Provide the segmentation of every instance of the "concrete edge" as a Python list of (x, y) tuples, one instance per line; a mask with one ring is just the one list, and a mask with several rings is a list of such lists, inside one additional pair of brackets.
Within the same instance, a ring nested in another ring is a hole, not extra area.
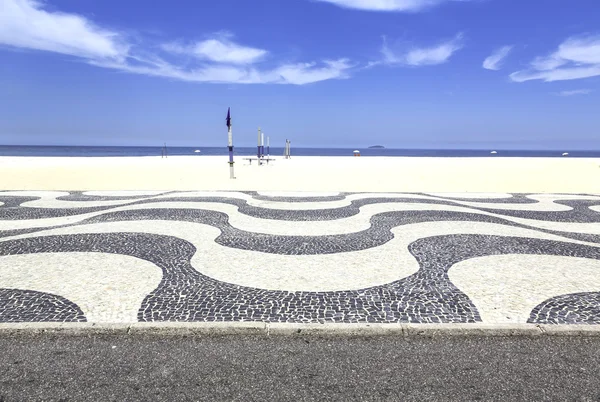
[(600, 337), (600, 325), (546, 325), (524, 324), (499, 325), (483, 324), (345, 324), (339, 323), (317, 324), (298, 324), (251, 322), (213, 323), (197, 323), (166, 322), (162, 323), (103, 324), (85, 323), (0, 323), (0, 336), (19, 335), (38, 335), (42, 334), (74, 336), (112, 335), (121, 336), (149, 335), (166, 336), (238, 335), (255, 336), (393, 336), (416, 337), (453, 336), (572, 336)]

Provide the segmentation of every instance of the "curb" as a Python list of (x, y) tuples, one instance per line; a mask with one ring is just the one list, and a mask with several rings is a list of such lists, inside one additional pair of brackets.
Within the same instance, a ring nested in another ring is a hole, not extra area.
[(117, 324), (71, 323), (0, 323), (0, 336), (23, 335), (43, 335), (87, 336), (102, 335), (125, 336), (147, 335), (162, 336), (219, 336), (232, 335), (255, 336), (390, 336), (417, 337), (458, 336), (503, 337), (514, 336), (565, 336), (600, 337), (600, 325), (546, 325), (524, 324), (499, 325), (483, 324), (343, 324), (339, 323), (317, 324), (299, 324), (252, 322), (214, 323), (193, 323), (173, 322), (151, 323)]

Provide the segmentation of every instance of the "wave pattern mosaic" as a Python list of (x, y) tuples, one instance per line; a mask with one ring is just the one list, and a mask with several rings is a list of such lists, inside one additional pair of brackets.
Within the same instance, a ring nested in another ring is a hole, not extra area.
[(216, 322), (249, 321), (304, 323), (463, 323), (600, 324), (600, 195), (530, 194), (304, 193), (208, 192), (63, 192), (4, 191), (0, 193), (0, 322), (77, 322), (130, 323), (138, 321), (187, 321)]

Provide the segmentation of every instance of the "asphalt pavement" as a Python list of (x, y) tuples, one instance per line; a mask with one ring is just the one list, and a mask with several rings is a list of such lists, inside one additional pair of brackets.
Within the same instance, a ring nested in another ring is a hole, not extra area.
[(562, 400), (600, 400), (600, 338), (572, 337), (389, 337), (239, 336), (72, 336), (46, 335), (0, 336), (0, 401), (41, 400), (79, 401), (168, 400), (246, 401), (363, 400)]

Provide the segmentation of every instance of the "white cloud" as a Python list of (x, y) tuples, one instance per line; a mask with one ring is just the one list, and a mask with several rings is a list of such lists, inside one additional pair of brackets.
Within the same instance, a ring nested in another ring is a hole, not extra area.
[(467, 0), (316, 0), (318, 1), (331, 3), (341, 7), (368, 11), (391, 12), (415, 12), (450, 1), (469, 1)]
[(445, 41), (430, 47), (414, 47), (408, 50), (397, 52), (390, 49), (385, 38), (381, 51), (384, 58), (384, 63), (391, 65), (402, 65), (415, 66), (436, 65), (446, 63), (454, 53), (463, 47), (462, 38), (462, 34), (458, 34), (453, 39)]
[[(354, 65), (347, 59), (328, 60), (308, 63), (282, 63), (269, 67), (254, 67), (268, 54), (267, 50), (240, 45), (232, 41), (230, 34), (221, 33), (190, 45), (182, 45), (176, 42), (161, 46), (170, 58), (166, 59), (145, 49), (137, 48), (128, 43), (124, 36), (112, 30), (99, 27), (81, 15), (47, 11), (40, 2), (33, 0), (0, 0), (0, 45), (66, 54), (81, 58), (91, 65), (129, 73), (168, 78), (193, 82), (254, 84), (265, 83), (302, 85), (326, 80), (347, 78)], [(193, 56), (195, 64), (182, 61), (182, 55)]]
[(554, 81), (580, 79), (592, 77), (600, 75), (600, 35), (589, 36), (570, 37), (560, 45), (556, 51), (547, 56), (535, 58), (530, 64), (530, 68), (512, 73), (509, 77), (516, 82), (522, 82), (532, 80), (543, 80), (547, 82)]
[(231, 65), (204, 65), (194, 69), (186, 69), (162, 60), (139, 60), (136, 64), (107, 61), (90, 61), (91, 64), (101, 67), (114, 69), (126, 72), (174, 79), (192, 82), (217, 83), (260, 84), (288, 84), (301, 85), (333, 79), (339, 79), (348, 78), (348, 72), (353, 66), (348, 60), (342, 59), (317, 63), (284, 64), (272, 69), (262, 69)]
[(232, 41), (226, 35), (219, 35), (215, 37), (189, 45), (183, 45), (176, 43), (170, 43), (162, 46), (163, 50), (174, 53), (191, 55), (199, 59), (228, 64), (253, 64), (262, 60), (269, 52), (265, 50), (240, 45)]
[(514, 46), (505, 46), (500, 48), (495, 51), (488, 57), (484, 60), (483, 65), (483, 69), (494, 70), (499, 70), (503, 61), (509, 54)]
[(101, 61), (91, 61), (90, 63), (97, 66), (119, 70), (126, 72), (174, 79), (191, 82), (253, 84), (284, 84), (303, 85), (333, 79), (344, 79), (349, 77), (349, 72), (354, 66), (348, 59), (328, 60), (318, 63), (314, 62), (310, 63), (282, 64), (273, 68), (264, 68), (260, 69), (255, 67), (226, 64), (203, 64), (195, 68), (185, 68), (159, 58), (151, 59), (137, 59), (137, 63), (125, 63)]
[(584, 95), (589, 94), (593, 91), (590, 89), (580, 89), (578, 90), (568, 90), (562, 91), (557, 93), (557, 95), (566, 97), (580, 95)]
[(88, 58), (112, 58), (121, 59), (126, 56), (128, 48), (121, 36), (115, 32), (97, 27), (85, 18), (79, 15), (45, 11), (41, 3), (33, 0), (1, 0), (0, 23), (0, 44), (20, 48), (25, 48), (59, 53)]
[(312, 63), (291, 64), (278, 67), (271, 73), (279, 77), (276, 81), (278, 83), (288, 83), (300, 85), (315, 82), (323, 81), (336, 78), (348, 78), (347, 71), (353, 67), (348, 59), (339, 59), (337, 60), (325, 60), (322, 64)]

